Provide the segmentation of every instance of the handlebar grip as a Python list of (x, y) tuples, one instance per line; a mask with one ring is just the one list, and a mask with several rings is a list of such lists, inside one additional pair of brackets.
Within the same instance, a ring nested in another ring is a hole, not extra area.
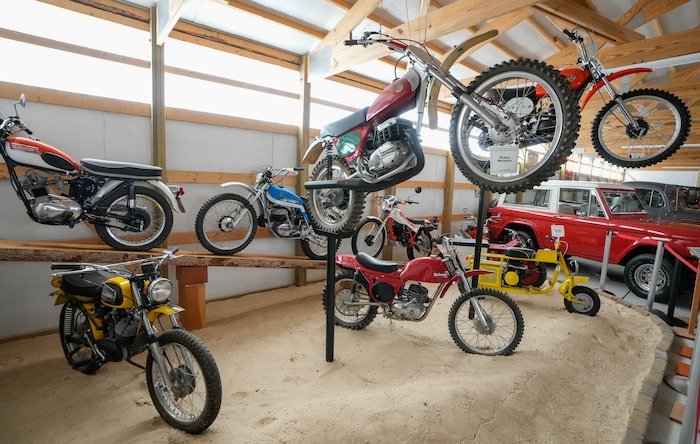
[(360, 45), (359, 40), (355, 39), (348, 39), (350, 40), (345, 40), (344, 43), (345, 46), (349, 46)]
[(52, 270), (79, 270), (84, 268), (83, 264), (79, 263), (54, 263), (50, 266)]
[(303, 167), (293, 167), (294, 171), (304, 171), (305, 168)]
[(170, 250), (170, 252), (173, 256), (174, 255), (179, 251), (179, 247), (175, 247)]

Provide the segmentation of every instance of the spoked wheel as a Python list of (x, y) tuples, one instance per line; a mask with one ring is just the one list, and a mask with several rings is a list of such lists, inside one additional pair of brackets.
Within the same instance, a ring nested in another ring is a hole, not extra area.
[[(357, 281), (353, 292), (353, 276), (354, 272), (351, 270), (340, 270), (336, 273), (333, 291), (335, 293), (330, 297), (334, 304), (334, 313), (335, 325), (355, 330), (365, 329), (374, 319), (377, 313), (377, 306), (369, 306), (370, 298), (366, 283)], [(327, 310), (325, 296), (328, 289), (328, 282), (324, 288), (322, 299), (324, 310)]]
[(95, 222), (95, 229), (100, 239), (108, 245), (116, 249), (140, 251), (152, 249), (163, 243), (171, 231), (173, 224), (172, 208), (166, 198), (158, 192), (150, 188), (137, 186), (134, 188), (135, 198), (135, 208), (129, 208), (129, 198), (128, 189), (122, 188), (104, 201), (100, 202), (96, 210), (97, 215), (106, 219), (106, 222)]
[(432, 240), (430, 235), (426, 232), (421, 229), (414, 240), (413, 246), (407, 247), (407, 256), (408, 260), (412, 260), (418, 257), (425, 257), (430, 256), (433, 250), (432, 247)]
[(83, 306), (75, 301), (68, 301), (63, 305), (60, 316), (59, 327), (59, 333), (62, 347), (67, 360), (73, 369), (78, 370), (86, 374), (94, 374), (102, 365), (97, 359), (98, 357), (91, 345), (95, 343), (90, 326), (89, 315)]
[(364, 252), (374, 257), (379, 257), (383, 249), (386, 239), (386, 232), (380, 220), (375, 218), (367, 218), (362, 220), (354, 231), (351, 240), (352, 252), (356, 255), (360, 252)]
[(255, 236), (257, 228), (257, 216), (253, 207), (244, 197), (233, 193), (226, 193), (210, 198), (200, 209), (195, 220), (195, 229), (198, 240), (206, 249), (215, 254), (226, 255), (231, 255), (241, 251), (248, 246)]
[[(312, 224), (316, 230), (323, 233), (336, 234), (353, 230), (363, 214), (365, 196), (363, 192), (338, 188), (309, 190), (309, 197), (305, 203), (305, 207), (310, 216)], [(328, 175), (328, 159), (323, 158), (317, 163), (310, 176), (310, 181), (336, 180), (347, 179), (352, 173), (351, 168), (344, 159), (338, 156), (331, 156), (330, 177)]]
[(149, 352), (146, 364), (147, 383), (152, 401), (161, 417), (172, 426), (192, 434), (200, 433), (208, 428), (218, 415), (222, 398), (222, 387), (218, 368), (211, 354), (201, 340), (188, 331), (177, 329), (164, 332), (159, 338), (159, 342), (168, 375), (173, 385), (169, 389), (154, 359)]
[(568, 299), (564, 299), (564, 305), (568, 312), (582, 314), (590, 316), (595, 316), (599, 310), (601, 304), (599, 295), (593, 289), (583, 286), (574, 286), (572, 289), (573, 296), (576, 301), (569, 301)]
[[(313, 260), (326, 260), (328, 256), (328, 237), (315, 234), (310, 234), (305, 238), (300, 240), (300, 247), (306, 256)], [(339, 247), (341, 241), (339, 239), (337, 243)]]
[(683, 145), (690, 131), (691, 121), (689, 110), (682, 100), (671, 93), (654, 89), (643, 89), (626, 92), (619, 98), (638, 126), (636, 129), (623, 114), (620, 104), (612, 100), (598, 113), (592, 126), (592, 139), (595, 150), (608, 162), (622, 167), (633, 168), (644, 167), (658, 163), (669, 157)]
[(450, 124), (450, 145), (453, 158), (463, 175), (476, 185), (493, 192), (511, 192), (527, 190), (547, 179), (562, 165), (574, 147), (578, 136), (580, 116), (578, 104), (571, 86), (561, 74), (551, 66), (533, 60), (523, 59), (505, 62), (491, 68), (473, 80), (466, 89), (473, 96), (478, 96), (480, 101), (492, 105), (509, 116), (506, 127), (495, 128), (459, 101), (454, 107)]
[[(469, 293), (463, 293), (453, 304), (450, 311), (448, 324), (451, 335), (456, 344), (465, 352), (486, 355), (508, 355), (513, 352), (521, 340), (524, 332), (524, 322), (522, 314), (518, 306), (507, 294), (494, 289), (478, 288)], [(483, 314), (483, 318), (478, 314), (477, 304)]]

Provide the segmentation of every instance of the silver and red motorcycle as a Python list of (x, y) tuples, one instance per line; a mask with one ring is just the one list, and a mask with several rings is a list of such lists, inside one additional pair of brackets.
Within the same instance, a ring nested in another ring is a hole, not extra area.
[[(527, 59), (511, 60), (492, 67), (475, 78), (467, 87), (448, 71), (468, 47), (497, 35), (495, 30), (471, 38), (455, 49), (441, 62), (429, 53), (423, 44), (409, 39), (396, 38), (375, 32), (366, 32), (360, 39), (344, 41), (346, 45), (384, 45), (410, 62), (406, 73), (386, 87), (372, 104), (340, 120), (326, 125), (304, 155), (303, 162), (314, 165), (325, 151), (325, 157), (317, 163), (305, 185), (309, 192), (307, 211), (315, 227), (325, 233), (335, 234), (352, 231), (362, 217), (365, 193), (383, 190), (413, 177), (423, 169), (425, 161), (420, 141), (420, 133), (426, 101), (430, 128), (437, 128), (437, 104), (440, 87), (445, 87), (456, 100), (451, 117), (449, 133), (452, 156), (460, 171), (473, 183), (486, 190), (496, 192), (513, 192), (529, 189), (547, 179), (559, 168), (573, 148), (578, 136), (580, 112), (572, 87), (556, 69), (542, 62)], [(399, 116), (415, 107), (417, 111), (416, 124)]]
[(78, 161), (55, 147), (30, 137), (23, 137), (18, 133), (32, 134), (18, 115), (17, 105), (24, 107), (26, 100), (23, 93), (14, 105), (15, 115), (7, 116), (0, 112), (0, 155), (6, 163), (12, 185), (18, 197), (23, 203), (30, 218), (35, 222), (51, 225), (66, 225), (72, 228), (83, 220), (93, 224), (101, 241), (116, 249), (141, 251), (152, 249), (165, 241), (173, 226), (173, 210), (185, 212), (179, 197), (184, 193), (182, 187), (175, 185), (167, 185), (162, 182), (162, 169), (155, 166), (86, 158)]

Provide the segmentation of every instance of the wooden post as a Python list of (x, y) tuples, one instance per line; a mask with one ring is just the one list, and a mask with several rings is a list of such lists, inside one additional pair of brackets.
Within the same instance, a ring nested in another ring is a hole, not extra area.
[(179, 318), (184, 327), (188, 330), (194, 330), (206, 327), (206, 309), (205, 284), (208, 279), (208, 268), (200, 266), (176, 266), (176, 276), (178, 281), (179, 299), (180, 305), (186, 310), (181, 313)]

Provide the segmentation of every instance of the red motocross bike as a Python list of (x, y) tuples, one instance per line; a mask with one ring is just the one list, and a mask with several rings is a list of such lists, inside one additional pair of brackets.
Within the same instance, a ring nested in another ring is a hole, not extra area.
[[(618, 91), (612, 82), (625, 76), (654, 71), (650, 68), (638, 67), (607, 73), (603, 65), (597, 58), (597, 46), (594, 42), (584, 43), (584, 38), (578, 35), (577, 30), (570, 31), (562, 30), (571, 41), (578, 45), (581, 56), (578, 61), (582, 67), (562, 69), (562, 73), (572, 85), (580, 101), (580, 108), (583, 109), (591, 98), (602, 90), (608, 93), (609, 99), (601, 93), (605, 104), (593, 121), (591, 135), (594, 148), (606, 161), (622, 167), (639, 168), (655, 164), (669, 157), (683, 145), (690, 131), (691, 119), (688, 108), (680, 98), (666, 91), (655, 89), (641, 89), (624, 92)], [(584, 92), (590, 84), (590, 88), (584, 97)]]
[[(411, 199), (399, 200), (396, 196), (390, 195), (379, 196), (379, 212), (378, 217), (369, 217), (362, 220), (353, 232), (351, 243), (353, 253), (357, 254), (362, 251), (374, 257), (378, 257), (383, 250), (387, 239), (406, 248), (408, 260), (412, 260), (416, 257), (429, 256), (433, 250), (432, 239), (430, 232), (436, 230), (438, 226), (437, 216), (430, 220), (421, 220), (411, 219), (405, 215), (397, 205), (419, 204)], [(416, 194), (421, 192), (421, 187), (415, 187)]]
[[(563, 163), (574, 147), (578, 134), (580, 115), (574, 91), (564, 77), (554, 68), (539, 61), (524, 59), (507, 61), (493, 67), (478, 76), (468, 85), (463, 84), (448, 71), (468, 47), (496, 36), (497, 32), (492, 31), (473, 37), (452, 50), (442, 62), (433, 57), (421, 43), (407, 39), (399, 39), (376, 32), (365, 32), (361, 39), (344, 41), (346, 45), (367, 46), (380, 43), (410, 62), (405, 74), (386, 87), (370, 106), (363, 108), (344, 118), (326, 125), (304, 155), (303, 163), (316, 164), (305, 186), (309, 192), (309, 198), (305, 205), (313, 225), (321, 232), (333, 234), (352, 231), (363, 216), (365, 193), (383, 190), (413, 177), (423, 169), (425, 160), (420, 141), (420, 132), (427, 101), (429, 127), (437, 128), (437, 104), (440, 88), (445, 87), (456, 100), (450, 123), (450, 144), (453, 159), (463, 175), (476, 185), (493, 192), (513, 192), (529, 189), (550, 177)], [(488, 135), (489, 145), (484, 151), (470, 132), (476, 123), (478, 131)], [(417, 111), (416, 124), (399, 116), (415, 107)]]
[[(435, 243), (441, 255), (416, 258), (400, 268), (397, 263), (380, 260), (361, 252), (355, 256), (346, 254), (336, 256), (336, 275), (332, 287), (327, 283), (322, 300), (326, 310), (326, 300), (333, 301), (334, 317), (335, 324), (353, 330), (364, 329), (373, 321), (380, 307), (384, 316), (392, 320), (420, 322), (426, 319), (435, 303), (444, 297), (453, 284), (457, 284), (460, 296), (453, 302), (448, 319), (448, 327), (454, 341), (463, 352), (487, 355), (510, 355), (521, 341), (524, 330), (524, 321), (520, 308), (507, 294), (494, 288), (471, 288), (471, 277), (485, 274), (490, 275), (492, 270), (470, 270), (465, 267), (466, 259), (459, 258), (455, 246), (460, 241), (443, 236)], [(438, 284), (432, 296), (422, 283)], [(334, 293), (327, 299), (326, 294), (330, 287)]]

